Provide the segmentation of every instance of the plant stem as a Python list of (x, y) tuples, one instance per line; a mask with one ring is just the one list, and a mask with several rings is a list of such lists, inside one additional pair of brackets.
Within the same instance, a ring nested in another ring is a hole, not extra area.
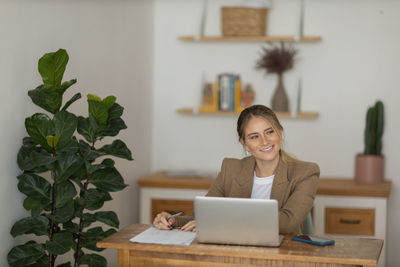
[[(53, 169), (51, 172), (51, 175), (54, 180), (52, 187), (52, 198), (51, 211), (51, 215), (54, 216), (56, 212), (56, 177), (55, 172)], [(53, 239), (53, 234), (56, 232), (55, 225), (54, 221), (51, 217), (50, 222), (49, 237), (49, 241), (52, 241)], [(48, 264), (49, 267), (53, 267), (55, 264), (55, 262), (56, 256), (51, 253), (49, 253), (49, 257)]]
[[(80, 265), (79, 263), (81, 255), (81, 245), (82, 247), (81, 240), (81, 234), (83, 230), (84, 226), (83, 212), (85, 207), (86, 206), (82, 206), (80, 209), (80, 213), (81, 215), (80, 219), (78, 236), (77, 245), (75, 254), (75, 258), (74, 267), (78, 267)], [(89, 184), (89, 181), (90, 175), (88, 175), (87, 179), (84, 185), (84, 192), (87, 191), (87, 188)]]
[[(79, 265), (81, 254), (82, 239), (81, 234), (83, 230), (84, 226), (83, 212), (85, 208), (85, 205), (83, 205), (80, 209), (80, 213), (81, 215), (79, 224), (79, 228), (77, 241), (77, 245), (75, 254), (74, 258), (75, 257), (74, 267), (78, 267)], [(85, 181), (84, 186), (83, 193), (85, 193), (86, 192), (88, 187), (91, 175), (92, 174), (88, 174), (86, 178), (86, 183)], [(91, 149), (95, 149), (95, 144), (96, 140), (95, 139), (92, 143)], [(81, 196), (83, 196), (82, 192), (81, 191)]]

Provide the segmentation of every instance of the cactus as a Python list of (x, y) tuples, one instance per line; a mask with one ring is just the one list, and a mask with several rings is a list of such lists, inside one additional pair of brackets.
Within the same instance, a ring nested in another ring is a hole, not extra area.
[(367, 112), (366, 121), (366, 126), (364, 136), (365, 147), (364, 154), (375, 155), (381, 155), (382, 143), (382, 139), (384, 124), (384, 106), (381, 101), (377, 101), (373, 107), (369, 107)]

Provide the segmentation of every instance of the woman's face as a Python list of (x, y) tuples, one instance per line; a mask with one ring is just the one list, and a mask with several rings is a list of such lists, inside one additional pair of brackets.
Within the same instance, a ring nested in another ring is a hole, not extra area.
[(281, 133), (277, 133), (269, 122), (263, 118), (259, 117), (252, 117), (249, 121), (244, 130), (244, 138), (242, 139), (242, 143), (246, 150), (252, 154), (257, 160), (266, 161), (270, 161), (272, 162), (279, 159), (279, 152), (281, 148)]

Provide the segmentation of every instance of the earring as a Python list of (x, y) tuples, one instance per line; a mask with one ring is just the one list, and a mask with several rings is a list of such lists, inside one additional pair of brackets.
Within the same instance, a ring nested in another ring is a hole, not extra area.
[(251, 154), (249, 151), (245, 150), (245, 154), (246, 156), (250, 156)]

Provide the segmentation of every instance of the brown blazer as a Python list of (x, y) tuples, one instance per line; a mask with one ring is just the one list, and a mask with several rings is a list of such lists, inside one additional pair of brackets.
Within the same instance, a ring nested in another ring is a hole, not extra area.
[[(317, 164), (297, 160), (284, 153), (279, 162), (276, 170), (271, 192), (271, 199), (275, 199), (278, 201), (279, 213), (279, 233), (301, 233), (301, 225), (307, 214), (312, 208), (317, 189), (319, 176), (319, 168)], [(254, 157), (250, 156), (240, 160), (228, 158), (224, 159), (222, 165), (220, 172), (208, 191), (207, 196), (227, 197), (250, 198), (252, 190), (254, 173), (256, 161)], [(181, 216), (177, 218), (177, 225), (181, 226), (194, 218), (193, 216)]]

